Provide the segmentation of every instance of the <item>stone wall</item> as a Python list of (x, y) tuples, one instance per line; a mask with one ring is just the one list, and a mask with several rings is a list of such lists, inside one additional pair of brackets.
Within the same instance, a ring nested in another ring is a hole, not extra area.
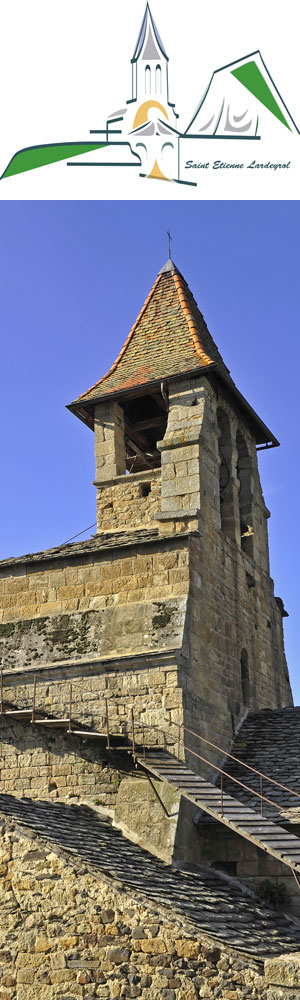
[(43, 731), (37, 727), (27, 726), (2, 720), (0, 724), (0, 783), (1, 793), (38, 800), (40, 799), (52, 801), (59, 799), (63, 801), (81, 802), (85, 801), (106, 807), (111, 814), (115, 804), (123, 770), (132, 766), (125, 756), (119, 763), (121, 770), (100, 750), (95, 745), (58, 733)]
[[(151, 648), (151, 639), (146, 628), (141, 629), (140, 620), (143, 616), (141, 609), (142, 604), (172, 600), (179, 596), (187, 596), (189, 582), (187, 543), (182, 539), (168, 537), (164, 543), (159, 540), (145, 549), (145, 544), (134, 544), (134, 539), (128, 539), (128, 545), (114, 548), (113, 541), (104, 548), (97, 543), (57, 550), (58, 558), (51, 558), (51, 551), (38, 557), (30, 557), (0, 563), (0, 612), (2, 627), (0, 634), (4, 655), (9, 647), (8, 641), (13, 634), (12, 622), (30, 622), (34, 619), (43, 619), (59, 615), (71, 615), (77, 612), (98, 611), (102, 614), (99, 620), (104, 631), (106, 619), (111, 623), (108, 627), (109, 635), (101, 640), (100, 632), (90, 638), (97, 643), (97, 652), (114, 654), (117, 644), (118, 633), (124, 634), (121, 643), (122, 651), (128, 649), (132, 652), (145, 646)], [(70, 635), (55, 634), (52, 645), (59, 648), (62, 644), (66, 653), (76, 654), (76, 643), (79, 647), (79, 655), (95, 651), (95, 643), (90, 647), (80, 634), (72, 635), (70, 622)], [(161, 631), (164, 622), (154, 622), (154, 649), (157, 644), (157, 636)], [(13, 649), (18, 649), (22, 629), (18, 629)], [(121, 614), (118, 606), (135, 604), (140, 607), (129, 608)], [(41, 634), (44, 626), (36, 625), (37, 633)], [(124, 628), (117, 629), (118, 616)], [(87, 620), (83, 620), (82, 631), (87, 629)], [(23, 626), (23, 633), (30, 629), (29, 624)], [(161, 634), (159, 639), (161, 646), (165, 644)], [(79, 620), (74, 619), (74, 626), (78, 628)], [(175, 624), (173, 620), (172, 627), (173, 638)], [(90, 620), (95, 627), (95, 617)], [(147, 631), (145, 644), (143, 632)]]
[[(174, 786), (136, 773), (126, 776), (122, 776), (116, 799), (114, 813), (114, 823), (123, 832), (125, 836), (167, 863), (172, 863), (174, 856), (174, 846), (178, 829), (178, 818), (180, 810), (181, 797)], [(193, 836), (193, 827), (189, 824), (188, 829), (184, 829), (185, 834), (190, 843)]]
[(111, 479), (116, 476), (125, 474), (126, 468), (126, 462), (124, 432), (124, 413), (121, 407), (114, 400), (99, 404), (95, 407), (94, 420), (96, 477), (97, 481)]
[[(283, 646), (281, 615), (268, 576), (254, 567), (252, 562), (230, 539), (223, 537), (211, 525), (209, 529), (200, 518), (200, 537), (192, 536), (190, 551), (190, 576), (191, 582), (185, 629), (185, 648), (188, 652), (183, 673), (184, 703), (186, 724), (206, 738), (211, 739), (226, 749), (246, 711), (289, 706), (293, 703)], [(242, 681), (242, 651), (247, 650), (248, 672), (248, 694), (246, 697)]]
[(267, 988), (267, 1000), (300, 1000), (300, 954), (281, 956), (277, 958), (266, 960), (265, 967), (265, 980)]
[[(53, 802), (57, 800), (77, 804), (86, 803), (105, 811), (122, 831), (135, 842), (166, 862), (172, 861), (179, 814), (180, 794), (166, 783), (148, 779), (142, 772), (136, 770), (132, 755), (125, 750), (114, 752), (114, 740), (109, 750), (105, 736), (101, 741), (77, 737), (62, 731), (55, 731), (26, 722), (9, 721), (5, 715), (0, 718), (0, 794)], [(59, 685), (52, 685), (56, 692), (56, 712), (61, 714), (62, 705)], [(117, 732), (118, 720), (111, 717), (111, 730)], [(174, 694), (174, 688), (167, 687), (165, 698)], [(155, 730), (149, 730), (148, 739), (156, 740)], [(136, 738), (139, 739), (138, 716), (136, 711)], [(119, 721), (119, 728), (125, 730), (124, 722)], [(193, 826), (189, 825), (189, 831), (193, 833)], [(104, 733), (106, 727), (103, 719)]]
[[(106, 734), (106, 708), (108, 713), (109, 730), (111, 734), (132, 735), (131, 710), (133, 713), (137, 740), (142, 743), (144, 725), (145, 741), (150, 745), (161, 744), (164, 738), (168, 746), (173, 747), (178, 741), (178, 728), (173, 723), (182, 722), (182, 692), (178, 684), (178, 673), (175, 658), (171, 655), (165, 656), (139, 658), (139, 662), (134, 664), (129, 657), (114, 663), (98, 660), (94, 666), (80, 663), (55, 665), (37, 670), (4, 674), (4, 711), (10, 707), (32, 709), (34, 678), (36, 676), (36, 690), (35, 703), (37, 718), (39, 711), (58, 719), (69, 719), (70, 685), (72, 680), (72, 724), (76, 729), (76, 722), (84, 726), (85, 730), (96, 730)], [(7, 724), (3, 715), (0, 727)]]
[[(280, 910), (294, 914), (299, 920), (300, 914), (300, 892), (292, 871), (289, 867), (234, 832), (227, 827), (208, 818), (199, 817), (199, 813), (194, 818), (194, 827), (197, 831), (197, 836), (190, 840), (190, 844), (186, 846), (185, 853), (191, 862), (210, 864), (215, 869), (237, 878), (252, 890), (262, 890), (267, 893), (270, 887), (265, 884), (271, 881), (274, 892), (274, 902), (276, 902), (276, 888), (278, 887), (280, 900), (280, 887), (284, 887), (284, 900), (280, 904)], [(182, 853), (177, 852), (178, 861), (182, 859)], [(289, 830), (294, 833), (294, 827), (290, 826)]]
[[(283, 644), (282, 610), (274, 595), (273, 582), (270, 578), (267, 530), (268, 513), (264, 504), (258, 470), (255, 441), (245, 421), (218, 389), (218, 395), (207, 379), (196, 379), (174, 385), (170, 394), (170, 411), (166, 435), (160, 445), (162, 452), (162, 509), (165, 517), (173, 518), (173, 529), (188, 511), (195, 512), (199, 507), (198, 532), (191, 533), (189, 570), (190, 574), (189, 600), (186, 619), (184, 653), (186, 660), (182, 673), (185, 717), (187, 725), (226, 748), (238, 724), (248, 708), (259, 709), (265, 707), (276, 708), (293, 704)], [(227, 414), (231, 429), (230, 478), (232, 494), (232, 509), (235, 513), (235, 541), (222, 527), (220, 504), (220, 468), (218, 414), (220, 406)], [(250, 494), (251, 506), (252, 554), (242, 546), (239, 505), (241, 485), (237, 475), (238, 459), (237, 441), (239, 434), (251, 463)], [(242, 660), (246, 654), (248, 675), (247, 684), (242, 685)]]
[(98, 532), (118, 531), (124, 529), (131, 530), (142, 526), (147, 527), (155, 521), (155, 516), (161, 509), (161, 473), (159, 469), (147, 472), (133, 473), (129, 476), (120, 476), (106, 484), (97, 485), (97, 528)]
[[(138, 997), (142, 1000), (207, 1000), (220, 996), (224, 1000), (267, 1000), (266, 985), (262, 965), (199, 933), (185, 920), (155, 904), (151, 905), (138, 896), (89, 870), (85, 863), (53, 851), (50, 844), (1, 816), (0, 895), (0, 1000), (77, 1000), (115, 1000), (120, 997)], [(273, 972), (269, 965), (269, 982)], [(284, 997), (291, 1000), (291, 992)]]
[(180, 647), (182, 642), (188, 587), (188, 552), (186, 539), (168, 538), (164, 544), (129, 546), (121, 551), (117, 549), (101, 550), (96, 543), (93, 551), (86, 558), (86, 549), (77, 559), (71, 559), (67, 550), (61, 551), (59, 559), (44, 558), (42, 562), (30, 560), (1, 565), (0, 576), (1, 623), (0, 628), (0, 658), (5, 670), (30, 665), (37, 670), (42, 665), (64, 661), (84, 664), (89, 658), (110, 657)]
[[(259, 480), (254, 438), (240, 413), (204, 378), (196, 378), (171, 386), (167, 432), (160, 446), (163, 454), (161, 471), (132, 475), (111, 474), (111, 482), (100, 476), (99, 503), (108, 504), (105, 534), (93, 542), (58, 551), (55, 559), (49, 554), (0, 566), (0, 599), (1, 605), (0, 652), (5, 667), (37, 666), (55, 662), (118, 657), (165, 649), (177, 650), (178, 685), (182, 690), (186, 725), (228, 749), (234, 730), (247, 709), (291, 705), (292, 700), (283, 646), (282, 618), (268, 570), (267, 516)], [(222, 528), (220, 508), (220, 406), (231, 426), (226, 446), (226, 463), (231, 462), (232, 511), (239, 520), (239, 494), (244, 473), (242, 463), (252, 459), (249, 493), (253, 508), (248, 516), (253, 530), (252, 556), (243, 548), (238, 519), (234, 541)], [(119, 421), (120, 414), (112, 413), (103, 431), (101, 412), (97, 425), (97, 439), (101, 454), (117, 448), (115, 420)], [(244, 443), (246, 458), (238, 458), (237, 435)], [(242, 668), (246, 661), (247, 682), (243, 687)], [(151, 490), (144, 499), (139, 492), (151, 484)], [(158, 512), (160, 480), (162, 510)], [(123, 545), (125, 519), (129, 528)], [(145, 694), (142, 676), (137, 682)], [(116, 683), (115, 698), (120, 694)]]
[[(219, 529), (216, 489), (215, 468), (207, 439), (197, 446), (201, 475), (201, 511), (197, 518), (184, 493), (189, 518), (194, 518), (199, 530), (186, 530), (185, 512), (163, 511), (160, 535), (158, 528), (145, 531), (102, 536), (88, 543), (5, 563), (0, 568), (2, 619), (0, 626), (0, 653), (4, 667), (4, 698), (18, 708), (31, 706), (33, 675), (37, 677), (36, 706), (57, 717), (69, 712), (69, 681), (73, 681), (72, 708), (73, 718), (88, 727), (106, 730), (105, 702), (108, 698), (110, 726), (120, 733), (127, 733), (133, 708), (136, 726), (143, 725), (147, 744), (159, 741), (157, 726), (167, 732), (166, 745), (177, 750), (178, 731), (174, 725), (183, 723), (227, 750), (235, 727), (247, 708), (243, 702), (240, 661), (242, 648), (248, 649), (250, 703), (254, 708), (269, 707), (290, 703), (290, 691), (282, 644), (281, 618), (268, 574)], [(221, 756), (188, 734), (185, 744), (219, 765)], [(203, 762), (190, 755), (190, 767), (203, 772)], [(168, 823), (167, 845), (173, 843), (174, 830)], [(209, 396), (209, 427), (213, 420), (213, 399)], [(205, 428), (205, 393), (201, 403), (202, 423)], [(124, 477), (119, 489), (124, 490), (130, 477)], [(197, 406), (189, 407), (198, 420)], [(156, 850), (156, 832), (150, 846)], [(214, 780), (215, 771), (209, 770), (209, 779)], [(188, 833), (193, 842), (192, 823)]]
[[(227, 750), (235, 729), (248, 708), (275, 708), (292, 703), (283, 644), (282, 617), (269, 574), (266, 510), (260, 486), (254, 438), (242, 415), (209, 380), (196, 378), (170, 387), (168, 427), (161, 446), (162, 470), (124, 475), (122, 413), (113, 403), (96, 414), (96, 440), (99, 535), (91, 541), (0, 563), (0, 657), (4, 668), (4, 706), (31, 707), (34, 674), (37, 678), (36, 707), (61, 718), (69, 715), (69, 683), (72, 682), (72, 718), (86, 727), (106, 732), (106, 699), (110, 726), (117, 734), (128, 735), (133, 709), (137, 739), (151, 745), (162, 741), (172, 750), (177, 749), (178, 726), (183, 724)], [(131, 832), (166, 857), (176, 840), (183, 845), (184, 839), (172, 816), (151, 829), (150, 815), (153, 803), (147, 784), (129, 792), (133, 802)], [(17, 754), (17, 775), (9, 777), (4, 766), (3, 781), (12, 781), (14, 794), (39, 787), (39, 778), (55, 781), (55, 772), (38, 774), (30, 757), (26, 776)], [(113, 801), (112, 789), (105, 790), (105, 777), (95, 772), (93, 755), (85, 772), (88, 796)], [(47, 793), (69, 796), (78, 773), (84, 794), (83, 764), (76, 773), (63, 759), (61, 781)], [(221, 518), (220, 487), (220, 440), (225, 448), (229, 475), (226, 517)], [(222, 755), (186, 733), (184, 745), (219, 765)], [(240, 490), (243, 494), (242, 513), (248, 518), (252, 544), (242, 546)], [(120, 824), (129, 829), (130, 812), (120, 794)], [(190, 753), (189, 766), (203, 773), (204, 763)], [(229, 424), (220, 438), (220, 407)], [(185, 840), (187, 853), (193, 838), (191, 821)], [(241, 666), (247, 662), (248, 684), (243, 686)], [(226, 532), (233, 517), (235, 531)], [(49, 768), (45, 756), (40, 767)], [(170, 791), (162, 790), (166, 803)], [(207, 771), (213, 782), (216, 771)]]

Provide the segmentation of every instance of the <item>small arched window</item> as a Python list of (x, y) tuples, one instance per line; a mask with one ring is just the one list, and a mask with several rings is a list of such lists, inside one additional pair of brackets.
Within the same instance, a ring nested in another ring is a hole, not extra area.
[(248, 555), (253, 557), (253, 525), (252, 502), (252, 486), (251, 482), (252, 476), (252, 465), (247, 446), (244, 438), (240, 431), (238, 431), (236, 441), (238, 455), (237, 468), (237, 478), (239, 482), (239, 505), (241, 544), (242, 550)]
[(151, 69), (149, 64), (145, 68), (145, 94), (150, 94), (151, 92)]
[(155, 77), (155, 90), (156, 94), (161, 94), (162, 80), (161, 66), (159, 64), (156, 66)]
[(249, 678), (248, 655), (247, 650), (243, 649), (241, 653), (241, 661), (240, 659), (241, 672), (242, 701), (244, 706), (249, 706), (250, 702), (250, 687)]

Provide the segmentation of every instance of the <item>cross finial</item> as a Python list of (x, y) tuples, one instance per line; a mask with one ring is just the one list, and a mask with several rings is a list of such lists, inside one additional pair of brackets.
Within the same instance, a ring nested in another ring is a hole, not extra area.
[(167, 232), (168, 239), (169, 243), (169, 259), (171, 259), (171, 245), (172, 239), (170, 229)]

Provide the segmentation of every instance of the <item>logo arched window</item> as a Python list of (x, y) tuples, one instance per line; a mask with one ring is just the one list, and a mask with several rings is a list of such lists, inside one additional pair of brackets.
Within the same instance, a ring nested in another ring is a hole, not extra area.
[(151, 69), (149, 64), (147, 64), (145, 68), (145, 94), (150, 94), (151, 92)]
[(157, 94), (161, 94), (162, 86), (162, 76), (161, 65), (157, 64), (155, 72), (155, 93)]

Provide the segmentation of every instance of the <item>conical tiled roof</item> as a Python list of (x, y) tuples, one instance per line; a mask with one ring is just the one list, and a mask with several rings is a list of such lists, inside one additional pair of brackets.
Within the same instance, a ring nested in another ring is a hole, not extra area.
[(170, 258), (160, 272), (115, 362), (106, 374), (88, 390), (77, 398), (69, 407), (81, 419), (93, 426), (92, 412), (95, 403), (110, 396), (118, 397), (142, 387), (157, 385), (188, 373), (212, 372), (221, 378), (242, 409), (246, 409), (258, 441), (279, 444), (237, 389), (213, 339), (187, 283)]
[(90, 389), (79, 397), (78, 402), (89, 402), (110, 394), (116, 394), (132, 387), (158, 381), (184, 372), (206, 368), (217, 362), (229, 374), (186, 282), (174, 264), (170, 259), (159, 274), (129, 335), (118, 357), (107, 374)]

